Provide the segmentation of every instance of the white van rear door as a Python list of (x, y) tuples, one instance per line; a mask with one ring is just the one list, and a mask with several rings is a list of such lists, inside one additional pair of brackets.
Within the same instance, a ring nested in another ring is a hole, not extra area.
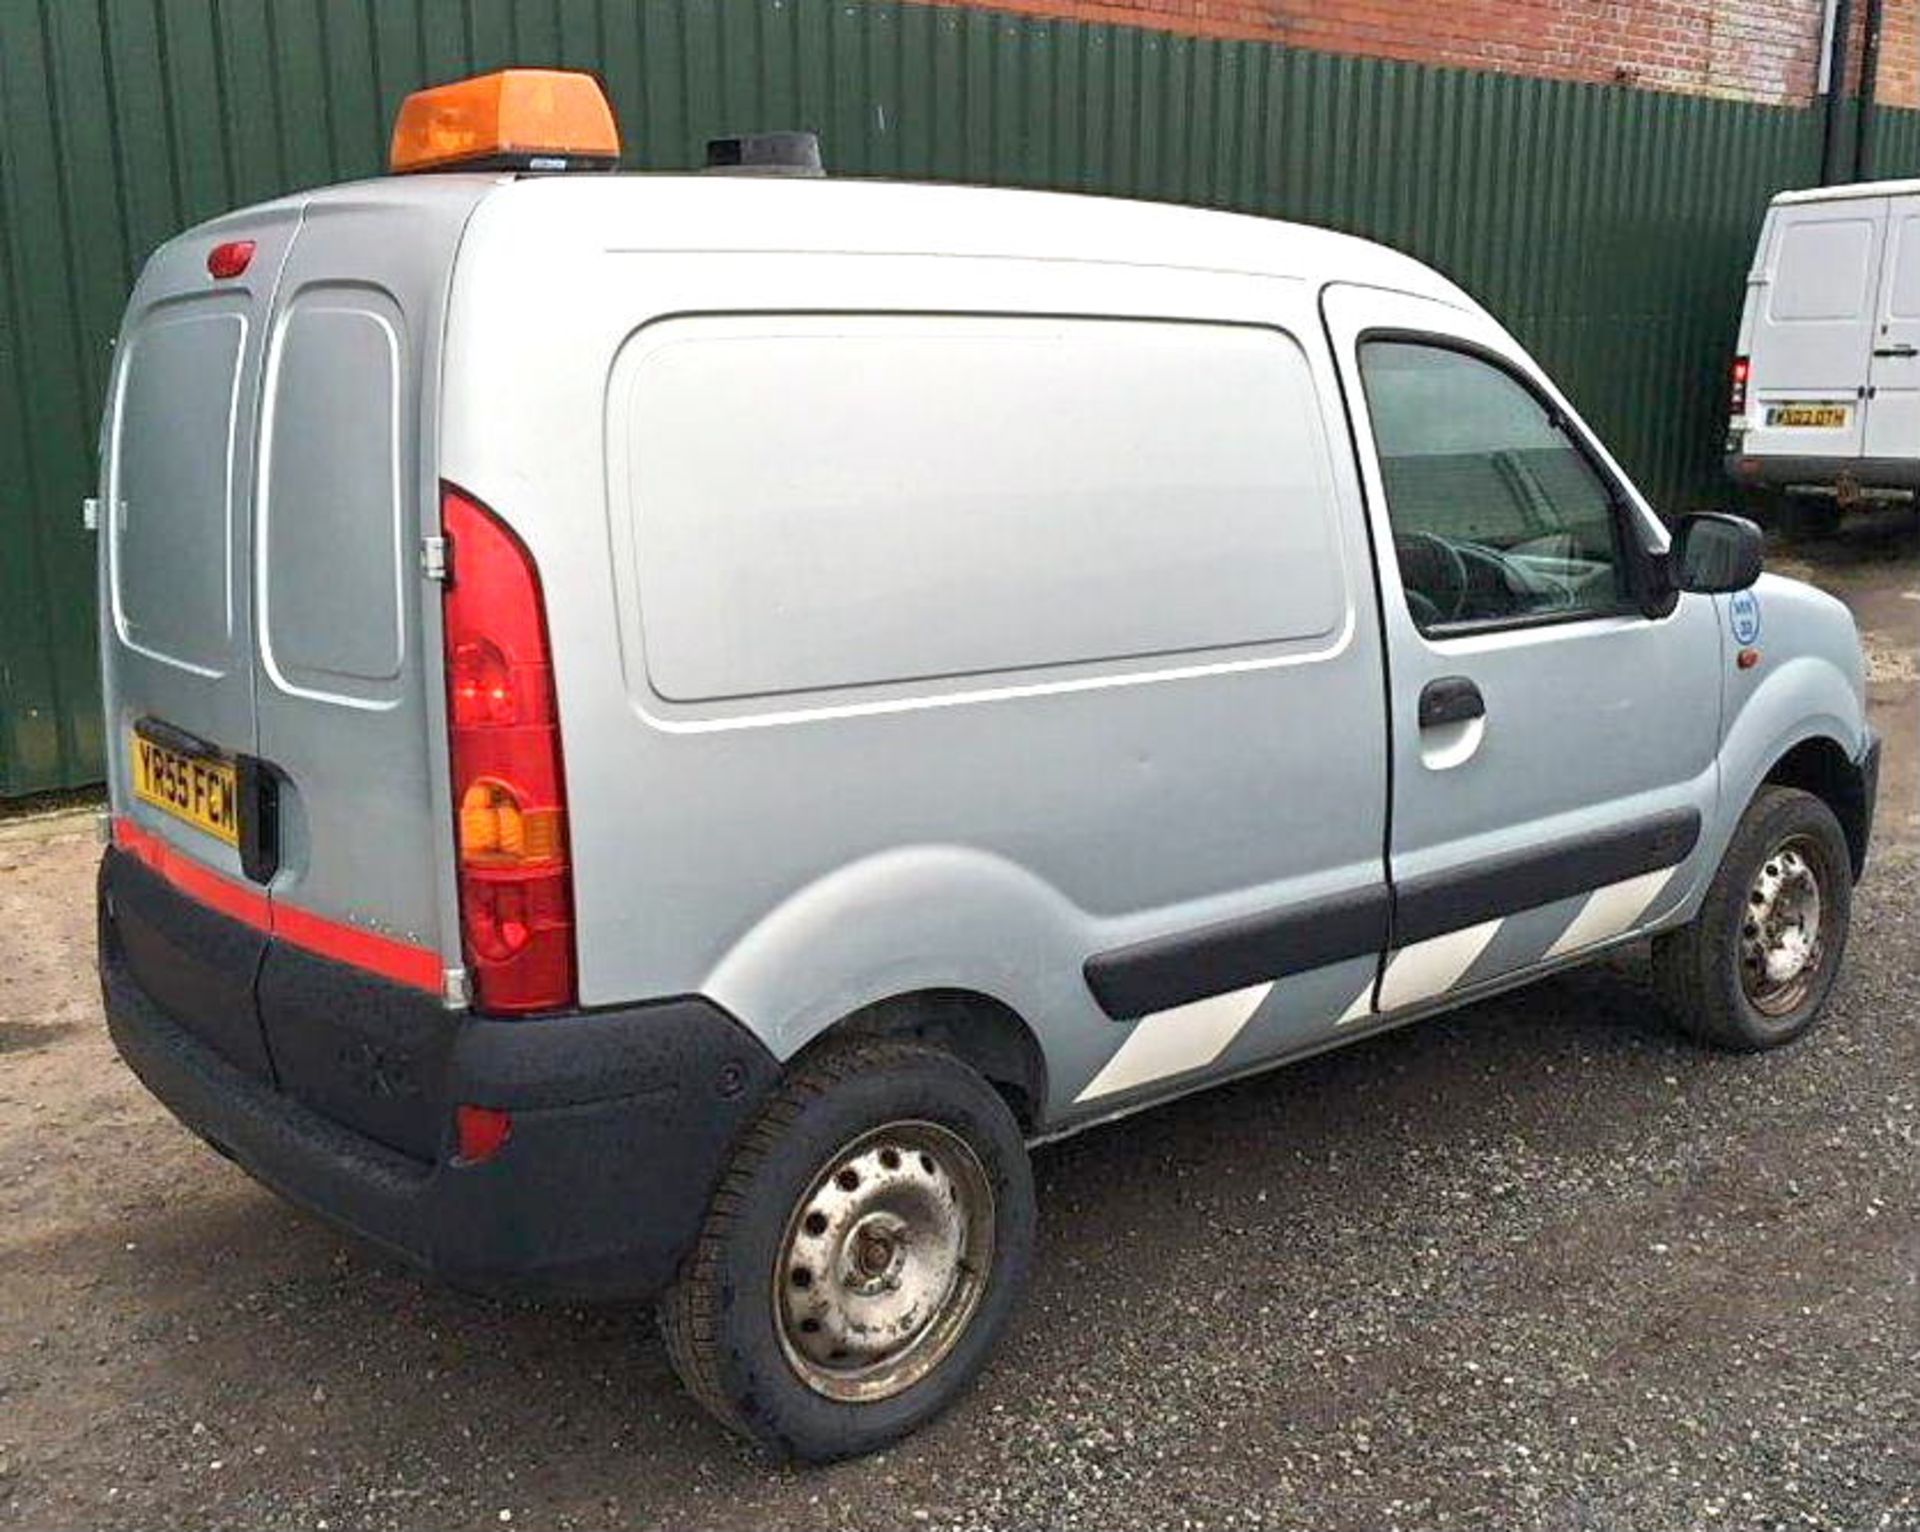
[(1851, 198), (1829, 202), (1785, 203), (1776, 208), (1753, 339), (1746, 450), (1752, 454), (1803, 457), (1853, 457), (1861, 453), (1868, 358), (1872, 347), (1876, 293), (1885, 239), (1887, 204), (1884, 198)]
[(1891, 201), (1887, 206), (1884, 263), (1879, 288), (1877, 325), (1873, 337), (1863, 456), (1871, 458), (1920, 459), (1920, 194)]

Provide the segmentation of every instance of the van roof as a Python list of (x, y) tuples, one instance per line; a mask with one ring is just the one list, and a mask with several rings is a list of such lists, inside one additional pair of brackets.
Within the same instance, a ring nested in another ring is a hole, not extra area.
[(1920, 194), (1920, 179), (1908, 178), (1846, 183), (1781, 192), (1772, 199), (1773, 205), (1784, 205), (1844, 200), (1869, 197), (1899, 196)]
[(320, 204), (368, 199), (405, 202), (409, 188), (432, 186), (443, 196), (450, 182), (465, 182), (486, 207), (471, 235), (509, 223), (538, 225), (545, 237), (625, 251), (922, 254), (1113, 262), (1382, 286), (1476, 309), (1478, 305), (1450, 281), (1419, 261), (1370, 240), (1276, 219), (1114, 197), (914, 182), (705, 174), (617, 173), (522, 177), (484, 174), (399, 177), (325, 188), (297, 200)]

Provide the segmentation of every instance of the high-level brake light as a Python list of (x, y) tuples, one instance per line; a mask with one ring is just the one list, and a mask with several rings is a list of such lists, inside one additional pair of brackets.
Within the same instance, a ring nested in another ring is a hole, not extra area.
[(251, 240), (238, 240), (219, 243), (209, 253), (206, 264), (209, 275), (217, 280), (236, 279), (247, 270), (256, 250), (256, 242)]

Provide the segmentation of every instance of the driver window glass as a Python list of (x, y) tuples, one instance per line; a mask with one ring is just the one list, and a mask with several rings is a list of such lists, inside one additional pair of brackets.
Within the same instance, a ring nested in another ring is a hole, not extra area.
[(1361, 368), (1402, 579), (1412, 616), (1422, 632), (1616, 612), (1629, 602), (1612, 495), (1586, 456), (1555, 422), (1542, 401), (1507, 372), (1467, 353), (1419, 342), (1372, 341), (1360, 347)]

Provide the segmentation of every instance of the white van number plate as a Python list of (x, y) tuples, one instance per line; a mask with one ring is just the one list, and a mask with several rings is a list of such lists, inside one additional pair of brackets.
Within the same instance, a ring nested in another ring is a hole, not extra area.
[(1768, 407), (1765, 419), (1767, 427), (1790, 428), (1841, 429), (1846, 427), (1849, 417), (1849, 406), (1842, 404), (1782, 404)]

